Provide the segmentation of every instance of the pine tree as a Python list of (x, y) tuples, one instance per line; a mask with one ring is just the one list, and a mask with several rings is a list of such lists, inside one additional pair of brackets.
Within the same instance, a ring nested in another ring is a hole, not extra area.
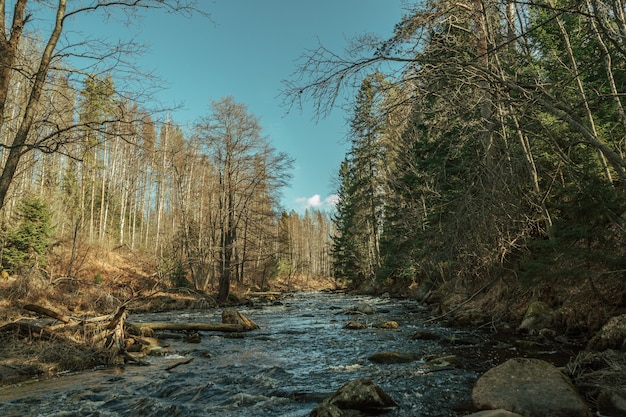
[(13, 273), (21, 269), (29, 269), (35, 267), (44, 267), (47, 263), (47, 254), (53, 230), (50, 220), (51, 216), (47, 205), (43, 201), (32, 198), (25, 198), (20, 203), (14, 221), (17, 225), (4, 230), (2, 234), (2, 250), (1, 263), (4, 270)]

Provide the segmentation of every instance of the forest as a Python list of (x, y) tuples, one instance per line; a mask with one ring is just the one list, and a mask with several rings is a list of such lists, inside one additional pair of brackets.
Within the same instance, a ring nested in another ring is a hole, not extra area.
[[(293, 161), (288, 155), (275, 149), (264, 133), (258, 117), (232, 97), (215, 98), (208, 113), (191, 126), (183, 127), (170, 117), (171, 111), (146, 100), (155, 88), (149, 74), (139, 73), (130, 63), (139, 47), (132, 40), (122, 45), (91, 41), (73, 41), (62, 36), (65, 20), (101, 13), (101, 18), (135, 19), (142, 9), (187, 15), (203, 13), (192, 1), (96, 2), (73, 3), (61, 1), (48, 5), (19, 0), (10, 11), (5, 9), (5, 1), (0, 2), (2, 18), (0, 46), (0, 133), (2, 172), (0, 179), (0, 200), (2, 228), (0, 235), (0, 264), (5, 281), (16, 278), (49, 284), (67, 281), (106, 284), (107, 275), (85, 267), (87, 253), (107, 253), (122, 248), (152, 262), (161, 286), (190, 288), (201, 293), (215, 292), (221, 301), (229, 299), (230, 287), (268, 289), (276, 277), (330, 277), (329, 237), (333, 227), (327, 214), (310, 209), (303, 213), (287, 212), (279, 206), (281, 188), (289, 182)], [(32, 16), (44, 17), (57, 15), (50, 28), (37, 28)]]
[(333, 238), (333, 274), (355, 287), (373, 290), (418, 288), (414, 293), (425, 299), (438, 293), (443, 304), (456, 304), (492, 286), (498, 302), (503, 315), (522, 299), (538, 299), (567, 312), (562, 324), (569, 328), (604, 320), (626, 304), (625, 222), (626, 218), (626, 114), (623, 101), (626, 88), (626, 12), (623, 1), (433, 1), (407, 3), (407, 11), (389, 39), (379, 40), (367, 35), (356, 38), (343, 56), (322, 46), (303, 55), (298, 69), (314, 82), (287, 81), (285, 98), (289, 104), (313, 103), (321, 117), (339, 103), (347, 92), (352, 92), (349, 149), (340, 169), (339, 201), (334, 219), (337, 234)]
[[(4, 279), (22, 277), (50, 282), (78, 277), (81, 257), (89, 250), (109, 251), (122, 247), (153, 258), (163, 285), (216, 293), (219, 301), (227, 301), (233, 284), (242, 289), (269, 290), (276, 279), (333, 277), (333, 283), (360, 290), (439, 299), (449, 305), (494, 286), (502, 299), (514, 300), (520, 294), (564, 305), (565, 292), (575, 292), (607, 316), (625, 304), (626, 114), (623, 103), (626, 86), (626, 11), (621, 0), (544, 0), (527, 2), (495, 0), (404, 2), (405, 14), (388, 40), (368, 34), (355, 36), (343, 54), (323, 47), (304, 52), (297, 64), (297, 77), (284, 81), (283, 101), (288, 110), (310, 103), (321, 118), (347, 98), (349, 105), (349, 150), (339, 170), (338, 201), (335, 213), (311, 211), (301, 214), (280, 209), (280, 191), (289, 181), (293, 160), (272, 146), (257, 118), (232, 96), (214, 100), (209, 113), (188, 129), (177, 124), (165, 109), (156, 109), (145, 102), (150, 90), (129, 90), (129, 85), (150, 79), (134, 72), (122, 57), (134, 51), (133, 45), (108, 45), (98, 42), (63, 44), (63, 21), (103, 10), (127, 12), (130, 20), (143, 7), (190, 15), (199, 12), (192, 1), (98, 2), (71, 5), (62, 0), (28, 10), (28, 0), (18, 0), (9, 14), (1, 0), (0, 75), (1, 210), (0, 255)], [(33, 12), (57, 15), (46, 35), (26, 32)], [(62, 269), (48, 262), (49, 255), (61, 249), (66, 253)], [(79, 278), (98, 283), (104, 279), (100, 274)]]

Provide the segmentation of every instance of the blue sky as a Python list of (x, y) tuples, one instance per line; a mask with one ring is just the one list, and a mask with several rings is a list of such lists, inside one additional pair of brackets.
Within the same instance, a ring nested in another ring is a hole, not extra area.
[[(226, 96), (233, 96), (237, 102), (247, 105), (249, 112), (260, 118), (264, 133), (277, 150), (285, 152), (295, 159), (292, 184), (283, 191), (283, 207), (301, 212), (308, 206), (327, 210), (336, 190), (336, 174), (347, 148), (344, 140), (347, 133), (345, 113), (338, 108), (325, 119), (315, 122), (313, 112), (294, 110), (286, 115), (279, 96), (283, 80), (291, 78), (296, 68), (296, 61), (307, 49), (315, 49), (319, 43), (338, 53), (342, 53), (350, 38), (365, 33), (374, 33), (387, 38), (402, 15), (402, 0), (200, 0), (201, 8), (211, 14), (211, 21), (199, 16), (191, 18), (151, 13), (145, 16), (141, 24), (127, 29), (141, 41), (149, 44), (150, 50), (141, 56), (139, 63), (144, 70), (152, 71), (167, 83), (167, 90), (158, 94), (158, 99), (166, 105), (181, 103), (185, 108), (173, 112), (172, 119), (180, 125), (191, 125), (200, 116), (208, 114), (210, 103)], [(85, 34), (107, 30), (107, 26), (80, 28)]]

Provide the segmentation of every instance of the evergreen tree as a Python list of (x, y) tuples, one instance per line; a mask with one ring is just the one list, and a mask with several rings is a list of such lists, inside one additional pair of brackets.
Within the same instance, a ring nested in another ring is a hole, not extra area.
[(2, 231), (2, 254), (1, 258), (2, 268), (12, 273), (24, 268), (29, 269), (35, 267), (44, 267), (47, 262), (47, 254), (53, 230), (50, 220), (51, 215), (46, 204), (42, 201), (34, 198), (25, 198), (19, 204), (15, 219), (15, 226), (6, 228)]

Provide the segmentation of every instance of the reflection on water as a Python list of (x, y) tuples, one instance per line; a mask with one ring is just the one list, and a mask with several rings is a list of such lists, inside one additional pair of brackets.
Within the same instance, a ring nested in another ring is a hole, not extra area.
[[(446, 336), (470, 336), (479, 341), (477, 336), (433, 325), (423, 326), (426, 310), (414, 301), (386, 299), (312, 292), (295, 294), (282, 300), (282, 305), (263, 305), (239, 310), (262, 327), (241, 338), (227, 338), (219, 333), (202, 332), (201, 344), (187, 344), (179, 340), (170, 340), (169, 355), (149, 358), (150, 367), (127, 366), (124, 370), (118, 368), (86, 372), (0, 388), (0, 416), (95, 417), (144, 416), (307, 416), (316, 404), (348, 381), (357, 378), (371, 378), (400, 405), (388, 415), (401, 416), (456, 416), (455, 408), (467, 408), (470, 403), (471, 386), (479, 374), (469, 368), (427, 373), (423, 361), (393, 365), (374, 364), (366, 358), (379, 351), (413, 352), (425, 358), (428, 354), (455, 354), (457, 347), (430, 340), (412, 340), (410, 336), (418, 330), (425, 330)], [(355, 318), (346, 314), (345, 309), (364, 302), (376, 307), (375, 315), (355, 317), (365, 323), (395, 320), (400, 324), (400, 329), (390, 330), (370, 328), (358, 331), (343, 329), (344, 322)], [(215, 323), (221, 321), (221, 309), (148, 315), (130, 315), (129, 321), (195, 321)], [(165, 372), (165, 368), (185, 358), (195, 358), (192, 362)], [(473, 347), (463, 346), (465, 353)]]

